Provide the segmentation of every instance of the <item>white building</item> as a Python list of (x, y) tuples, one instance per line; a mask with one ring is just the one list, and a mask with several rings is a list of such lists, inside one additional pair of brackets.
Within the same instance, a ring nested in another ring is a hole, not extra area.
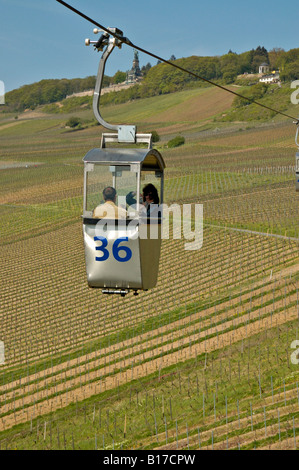
[(269, 73), (271, 74), (263, 75), (259, 80), (259, 82), (270, 84), (271, 83), (277, 83), (280, 81), (280, 77), (279, 72), (273, 71), (275, 72)]

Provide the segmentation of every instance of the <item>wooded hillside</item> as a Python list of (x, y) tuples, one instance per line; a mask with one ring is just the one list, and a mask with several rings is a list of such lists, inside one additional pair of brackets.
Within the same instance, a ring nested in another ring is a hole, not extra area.
[[(278, 48), (273, 49), (269, 52), (263, 47), (258, 46), (257, 48), (240, 54), (230, 51), (223, 56), (207, 57), (192, 56), (175, 60), (176, 64), (206, 79), (219, 81), (226, 84), (234, 83), (240, 74), (249, 73), (257, 73), (259, 66), (262, 62), (267, 62), (272, 70), (280, 69), (280, 77), (282, 81), (291, 81), (299, 78), (299, 48), (288, 51)], [(121, 103), (134, 99), (142, 98), (179, 91), (187, 87), (198, 86), (204, 86), (205, 82), (199, 80), (194, 77), (163, 63), (160, 63), (152, 67), (147, 63), (144, 77), (141, 83), (126, 90), (106, 94), (102, 99), (102, 104)], [(57, 102), (71, 94), (95, 88), (95, 77), (91, 76), (81, 79), (43, 80), (37, 83), (21, 87), (6, 94), (6, 105), (3, 111), (22, 111), (27, 108), (34, 109), (40, 105)], [(124, 79), (125, 73), (119, 71), (112, 77), (105, 77), (104, 86), (118, 82), (120, 76)]]

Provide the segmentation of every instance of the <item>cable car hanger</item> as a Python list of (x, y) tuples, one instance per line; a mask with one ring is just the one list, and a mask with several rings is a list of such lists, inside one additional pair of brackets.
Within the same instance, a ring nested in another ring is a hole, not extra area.
[[(277, 110), (236, 92), (203, 77), (180, 66), (144, 49), (132, 43), (128, 38), (123, 36), (121, 31), (116, 28), (107, 28), (73, 7), (62, 0), (55, 0), (59, 3), (63, 5), (72, 11), (96, 26), (106, 33), (106, 37), (110, 35), (114, 37), (118, 42), (119, 45), (126, 44), (131, 47), (160, 61), (172, 66), (201, 80), (212, 85), (252, 103), (262, 107), (277, 114), (281, 115), (293, 120), (293, 123), (299, 126), (299, 118), (296, 118), (286, 113)], [(99, 51), (102, 44), (106, 40), (103, 34), (99, 40), (93, 44)]]
[[(110, 124), (104, 120), (99, 111), (99, 105), (104, 74), (106, 63), (110, 55), (116, 46), (120, 48), (122, 47), (121, 39), (123, 36), (123, 32), (116, 28), (108, 28), (109, 34), (105, 31), (99, 31), (98, 29), (94, 29), (94, 34), (102, 33), (100, 37), (97, 41), (92, 41), (89, 39), (84, 40), (87, 46), (93, 44), (96, 51), (104, 51), (100, 61), (95, 87), (93, 98), (93, 110), (95, 117), (99, 123), (101, 125), (109, 130), (117, 131), (117, 140), (120, 144), (121, 142), (132, 143), (137, 143), (136, 138), (136, 126), (118, 125)], [(102, 147), (105, 147), (105, 137), (111, 138), (111, 134), (107, 135), (103, 134), (102, 141)], [(109, 33), (112, 33), (118, 36), (111, 38)], [(139, 136), (138, 142), (142, 141)], [(147, 143), (151, 146), (151, 141)]]
[[(86, 38), (85, 42), (86, 46), (93, 45), (98, 52), (104, 50), (99, 65), (93, 97), (93, 109), (94, 115), (100, 125), (101, 125), (109, 130), (117, 131), (117, 134), (102, 134), (102, 140), (101, 147), (104, 148), (108, 142), (129, 143), (133, 143), (137, 144), (142, 143), (148, 143), (148, 149), (152, 147), (152, 134), (137, 134), (137, 128), (133, 125), (117, 125), (106, 122), (101, 115), (99, 108), (101, 92), (105, 68), (106, 62), (113, 51), (115, 47), (122, 47), (123, 32), (116, 28), (108, 28), (109, 33), (100, 30), (96, 29), (92, 30), (95, 34), (102, 33), (100, 37), (96, 42)], [(110, 38), (109, 32), (118, 36)]]

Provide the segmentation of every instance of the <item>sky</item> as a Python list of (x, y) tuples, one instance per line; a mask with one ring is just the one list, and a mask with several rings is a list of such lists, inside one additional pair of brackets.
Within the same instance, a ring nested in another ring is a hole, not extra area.
[[(283, 2), (276, 0), (251, 0), (245, 3), (238, 0), (219, 1), (179, 0), (67, 0), (65, 1), (106, 27), (118, 27), (134, 44), (168, 60), (173, 54), (176, 58), (187, 57), (192, 55), (205, 56), (223, 55), (230, 50), (240, 53), (263, 45), (267, 50), (278, 47), (288, 50), (299, 47), (297, 35), (299, 4), (298, 0), (290, 0)], [(69, 10), (55, 0), (0, 0), (0, 81), (4, 82), (6, 92), (43, 79), (58, 78), (82, 78), (96, 74), (101, 53), (96, 52), (92, 46), (85, 47), (85, 37), (94, 40), (98, 37), (93, 34), (93, 25)], [(124, 44), (121, 50), (116, 48), (107, 63), (105, 74), (112, 76), (119, 70), (126, 71), (132, 67), (134, 51), (128, 46)], [(140, 65), (156, 65), (156, 60), (139, 52)]]

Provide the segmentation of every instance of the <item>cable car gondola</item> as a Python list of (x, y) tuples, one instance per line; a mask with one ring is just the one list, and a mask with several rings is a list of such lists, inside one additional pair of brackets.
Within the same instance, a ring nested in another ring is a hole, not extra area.
[[(276, 110), (266, 105), (186, 69), (172, 61), (168, 61), (134, 44), (117, 28), (107, 28), (68, 4), (62, 0), (56, 0), (61, 4), (88, 21), (101, 29), (102, 35), (98, 41), (86, 40), (86, 45), (94, 44), (96, 50), (101, 51), (106, 47), (100, 62), (94, 95), (93, 108), (95, 116), (99, 123), (108, 129), (117, 132), (113, 134), (103, 134), (100, 148), (91, 150), (84, 158), (85, 171), (83, 225), (87, 278), (90, 287), (102, 287), (104, 293), (119, 293), (124, 296), (130, 290), (146, 290), (155, 286), (157, 278), (161, 243), (161, 230), (156, 230), (158, 237), (143, 238), (148, 232), (149, 218), (139, 216), (140, 205), (139, 194), (144, 173), (148, 172), (146, 177), (159, 180), (160, 202), (163, 202), (163, 181), (165, 164), (160, 153), (152, 149), (151, 140), (151, 135), (137, 135), (135, 126), (117, 126), (106, 123), (101, 116), (98, 109), (103, 75), (106, 61), (116, 45), (120, 47), (125, 44), (156, 59), (205, 82), (275, 113), (293, 120), (297, 127), (296, 138), (296, 143), (299, 149), (298, 141), (299, 119), (281, 111)], [(130, 189), (125, 202), (129, 204), (129, 196), (136, 193), (136, 212), (129, 211), (124, 220), (110, 220), (111, 224), (106, 224), (106, 233), (97, 234), (99, 228), (92, 209), (92, 204), (96, 204), (95, 198), (99, 196), (99, 190), (106, 180), (104, 176), (105, 170), (115, 192), (117, 185), (120, 192), (118, 197), (124, 196), (125, 189)], [(133, 144), (148, 143), (147, 151), (139, 149), (116, 149), (106, 148), (106, 143)], [(296, 155), (296, 191), (299, 191), (299, 151)], [(156, 227), (161, 228), (161, 214), (156, 219)], [(135, 231), (131, 224), (133, 220), (136, 222)], [(150, 222), (154, 224), (154, 217), (150, 217)], [(102, 252), (102, 256), (98, 255), (97, 251)], [(95, 34), (100, 31), (95, 29)]]
[[(90, 287), (101, 288), (103, 293), (126, 295), (130, 290), (136, 293), (153, 288), (157, 282), (161, 245), (161, 214), (159, 210), (155, 213), (147, 211), (140, 197), (144, 186), (156, 188), (159, 198), (159, 204), (163, 203), (163, 187), (165, 163), (160, 153), (152, 147), (152, 134), (137, 134), (136, 126), (108, 124), (102, 117), (99, 111), (100, 96), (106, 61), (116, 45), (121, 48), (121, 42), (104, 31), (98, 41), (85, 40), (86, 45), (94, 44), (96, 50), (104, 50), (100, 61), (93, 99), (93, 109), (97, 122), (114, 133), (103, 133), (100, 147), (90, 150), (83, 159), (84, 167), (83, 228), (87, 281)], [(108, 29), (121, 38), (123, 33), (115, 28)], [(136, 144), (146, 144), (146, 148), (136, 148)], [(95, 34), (100, 31), (95, 29)]]

